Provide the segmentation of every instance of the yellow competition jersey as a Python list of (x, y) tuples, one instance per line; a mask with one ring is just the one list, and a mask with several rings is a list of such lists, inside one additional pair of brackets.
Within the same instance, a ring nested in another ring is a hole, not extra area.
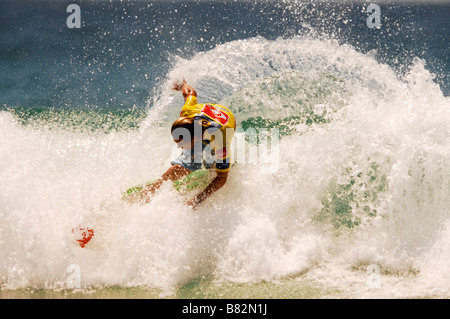
[[(190, 95), (186, 99), (185, 103), (181, 111), (180, 116), (193, 118), (202, 122), (202, 124), (207, 130), (204, 135), (204, 140), (210, 141), (210, 145), (214, 149), (216, 157), (216, 171), (223, 172), (230, 170), (230, 147), (236, 126), (235, 118), (232, 112), (224, 106), (216, 104), (198, 104), (197, 99), (194, 95)], [(220, 130), (223, 138), (221, 144), (219, 141), (215, 141), (213, 136), (214, 129)]]

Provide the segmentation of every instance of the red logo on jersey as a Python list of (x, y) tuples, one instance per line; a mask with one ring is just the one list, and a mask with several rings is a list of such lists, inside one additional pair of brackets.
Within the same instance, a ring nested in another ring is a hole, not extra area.
[(226, 113), (222, 111), (217, 109), (210, 105), (205, 105), (202, 111), (205, 114), (209, 117), (220, 123), (223, 126), (227, 124), (229, 119), (229, 117)]

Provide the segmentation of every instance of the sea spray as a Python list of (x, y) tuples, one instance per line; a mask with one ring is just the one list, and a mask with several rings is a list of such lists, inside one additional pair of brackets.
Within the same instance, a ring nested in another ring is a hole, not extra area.
[[(42, 288), (62, 287), (68, 275), (67, 267), (72, 264), (80, 265), (81, 287), (148, 285), (169, 291), (199, 276), (213, 276), (219, 280), (247, 283), (298, 275), (343, 290), (350, 296), (357, 291), (378, 296), (400, 295), (447, 294), (445, 283), (430, 291), (430, 282), (439, 280), (429, 272), (436, 266), (443, 271), (449, 267), (440, 255), (448, 237), (449, 173), (449, 102), (435, 84), (424, 60), (416, 60), (404, 78), (373, 57), (331, 40), (320, 40), (302, 37), (268, 40), (259, 37), (227, 43), (188, 59), (177, 59), (156, 99), (158, 105), (136, 130), (100, 131), (80, 131), (19, 124), (11, 114), (1, 111), (0, 201), (1, 205), (0, 278), (3, 287), (16, 288), (31, 286)], [(235, 112), (239, 129), (280, 127), (278, 170), (273, 174), (261, 174), (258, 163), (238, 163), (232, 168), (226, 186), (195, 211), (191, 211), (168, 185), (146, 206), (123, 205), (118, 197), (127, 187), (158, 177), (169, 167), (169, 156), (174, 145), (167, 131), (184, 101), (170, 90), (170, 83), (184, 74), (199, 93), (199, 102), (223, 102)], [(82, 222), (100, 230), (91, 249), (83, 249), (73, 244), (70, 230)], [(380, 289), (367, 292), (366, 266), (379, 265), (381, 276), (391, 276), (380, 282)], [(406, 285), (395, 285), (405, 277), (411, 278)], [(214, 93), (207, 88), (214, 82)]]

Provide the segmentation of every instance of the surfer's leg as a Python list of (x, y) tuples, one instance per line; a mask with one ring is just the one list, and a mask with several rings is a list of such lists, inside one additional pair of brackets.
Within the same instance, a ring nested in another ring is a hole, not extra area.
[(142, 192), (143, 198), (146, 202), (150, 202), (150, 197), (148, 196), (155, 194), (164, 182), (169, 181), (175, 181), (180, 179), (194, 171), (202, 169), (202, 162), (196, 162), (195, 152), (199, 150), (200, 152), (198, 156), (201, 160), (202, 148), (195, 148), (195, 147), (191, 149), (185, 149), (180, 156), (171, 162), (172, 166), (155, 182), (149, 185), (145, 186)]
[(190, 170), (182, 166), (183, 165), (175, 164), (177, 165), (173, 165), (162, 175), (161, 179), (165, 181), (169, 180), (174, 181), (179, 179), (187, 175), (192, 172)]
[(174, 181), (179, 179), (191, 173), (192, 172), (181, 165), (177, 164), (176, 165), (172, 165), (157, 181), (147, 186), (145, 186), (142, 192), (146, 202), (150, 201), (149, 195), (152, 195), (156, 193), (156, 192), (161, 186), (164, 182), (169, 181)]

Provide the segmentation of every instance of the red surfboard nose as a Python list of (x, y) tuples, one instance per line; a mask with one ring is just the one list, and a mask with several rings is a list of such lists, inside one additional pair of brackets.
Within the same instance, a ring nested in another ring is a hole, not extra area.
[(90, 240), (91, 240), (94, 235), (94, 233), (93, 229), (87, 227), (77, 226), (79, 227), (75, 227), (72, 229), (72, 233), (76, 235), (75, 236), (76, 240), (83, 249)]

